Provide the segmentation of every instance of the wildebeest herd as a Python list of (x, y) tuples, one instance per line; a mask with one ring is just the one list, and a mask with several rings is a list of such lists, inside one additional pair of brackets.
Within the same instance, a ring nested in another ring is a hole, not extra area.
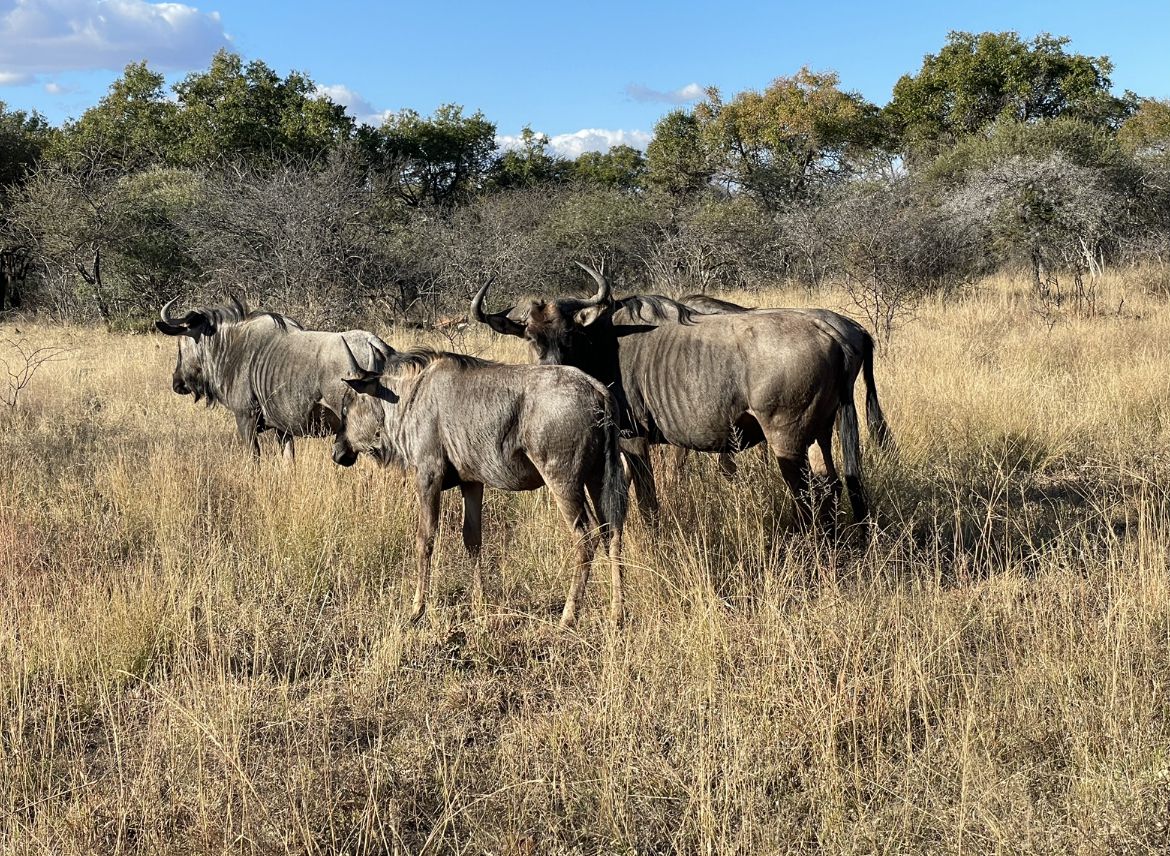
[[(516, 492), (548, 486), (577, 543), (575, 569), (562, 614), (562, 625), (575, 625), (597, 545), (607, 546), (612, 578), (611, 619), (622, 621), (621, 541), (627, 510), (627, 484), (631, 481), (642, 511), (653, 518), (658, 506), (649, 451), (653, 444), (719, 454), (723, 472), (734, 472), (733, 454), (766, 441), (795, 500), (798, 524), (834, 532), (842, 487), (831, 449), (834, 425), (841, 444), (845, 484), (855, 522), (864, 522), (869, 512), (861, 476), (860, 434), (853, 392), (858, 375), (865, 379), (867, 423), (874, 442), (890, 448), (892, 437), (879, 403), (873, 372), (874, 339), (853, 320), (826, 309), (750, 309), (699, 294), (677, 300), (651, 294), (614, 299), (608, 277), (579, 262), (598, 287), (593, 297), (535, 301), (493, 313), (484, 310), (490, 280), (471, 301), (470, 317), (497, 332), (525, 339), (538, 365), (508, 365), (459, 354), (420, 349), (400, 353), (369, 331), (313, 332), (282, 315), (250, 311), (242, 304), (197, 308), (175, 317), (172, 301), (163, 307), (157, 329), (179, 340), (174, 392), (224, 405), (235, 416), (239, 433), (254, 455), (259, 455), (258, 433), (272, 429), (290, 461), (295, 436), (334, 436), (333, 461), (350, 467), (362, 453), (412, 474), (419, 500), (418, 577), (411, 616), (417, 621), (425, 611), (441, 491), (459, 486), (464, 506), (463, 541), (473, 559), (475, 591), (482, 590), (478, 559), (484, 486)], [(814, 443), (820, 454), (809, 464)]]

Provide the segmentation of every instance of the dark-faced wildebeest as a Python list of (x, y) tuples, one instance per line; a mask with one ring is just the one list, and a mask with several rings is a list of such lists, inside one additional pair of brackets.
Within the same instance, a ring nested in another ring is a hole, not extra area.
[(294, 459), (293, 437), (329, 435), (338, 429), (342, 400), (349, 389), (340, 378), (349, 370), (349, 346), (361, 353), (368, 369), (376, 369), (391, 349), (374, 334), (359, 329), (338, 333), (305, 330), (284, 315), (250, 311), (234, 297), (231, 305), (196, 308), (177, 318), (170, 312), (177, 298), (164, 305), (155, 326), (166, 335), (178, 337), (178, 356), (171, 383), (175, 392), (225, 406), (235, 417), (240, 435), (254, 456), (259, 456), (259, 433), (269, 429), (275, 431), (286, 460)]
[[(622, 450), (631, 458), (631, 469), (641, 505), (652, 513), (657, 506), (649, 460), (649, 445), (663, 443), (698, 451), (731, 452), (767, 441), (795, 498), (799, 524), (806, 525), (834, 507), (842, 489), (831, 451), (832, 431), (839, 412), (853, 407), (849, 354), (830, 324), (802, 311), (773, 310), (713, 315), (685, 312), (676, 323), (654, 323), (612, 299), (609, 280), (592, 268), (580, 264), (598, 283), (598, 293), (589, 299), (561, 298), (488, 314), (482, 309), (489, 282), (480, 289), (471, 303), (470, 316), (499, 332), (526, 339), (539, 362), (575, 365), (607, 385), (617, 400), (624, 435)], [(860, 443), (855, 411), (853, 420), (840, 419), (846, 485), (856, 521), (869, 515), (860, 470)], [(816, 473), (827, 482), (831, 502), (814, 511), (808, 452), (814, 441), (821, 450), (823, 472)]]
[(345, 400), (333, 455), (335, 463), (349, 467), (363, 451), (382, 463), (412, 470), (420, 505), (417, 535), (418, 577), (411, 618), (418, 621), (425, 610), (441, 491), (459, 486), (464, 504), (463, 540), (473, 559), (475, 592), (482, 592), (478, 556), (481, 540), (481, 511), (484, 485), (508, 491), (532, 490), (547, 485), (577, 541), (577, 563), (562, 613), (562, 626), (575, 625), (599, 535), (608, 544), (612, 578), (611, 619), (621, 622), (623, 607), (620, 558), (621, 536), (626, 514), (627, 489), (620, 457), (618, 429), (611, 396), (602, 385), (579, 370), (563, 366), (504, 365), (458, 354), (422, 350), (391, 355), (382, 374), (362, 368), (349, 353), (348, 371), (338, 376), (355, 391)]

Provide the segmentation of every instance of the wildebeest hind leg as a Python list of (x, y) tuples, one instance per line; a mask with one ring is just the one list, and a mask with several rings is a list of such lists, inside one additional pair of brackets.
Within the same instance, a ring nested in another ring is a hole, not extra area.
[(584, 488), (580, 485), (555, 487), (550, 484), (550, 489), (565, 520), (575, 538), (576, 544), (576, 565), (562, 614), (561, 627), (570, 628), (576, 625), (581, 604), (590, 574), (590, 564), (595, 550), (597, 536), (586, 504)]
[(793, 453), (778, 449), (775, 453), (783, 476), (793, 496), (796, 510), (797, 525), (799, 529), (804, 530), (808, 528), (814, 517), (809, 493), (809, 478), (810, 470), (806, 453)]
[(822, 525), (826, 525), (830, 534), (835, 536), (842, 487), (840, 478), (832, 457), (832, 423), (821, 434), (814, 445), (810, 447), (809, 454), (812, 472), (814, 476), (813, 493), (818, 506), (816, 510), (816, 520)]
[(462, 533), (464, 546), (472, 563), (472, 601), (473, 611), (480, 612), (484, 604), (484, 592), (481, 568), (482, 520), (483, 483), (470, 482), (461, 484), (464, 511)]

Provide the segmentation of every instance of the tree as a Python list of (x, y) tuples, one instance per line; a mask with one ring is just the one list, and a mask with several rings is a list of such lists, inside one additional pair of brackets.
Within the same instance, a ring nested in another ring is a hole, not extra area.
[(707, 99), (694, 109), (710, 150), (719, 158), (720, 176), (729, 189), (743, 189), (771, 206), (800, 197), (852, 171), (851, 158), (871, 149), (878, 141), (877, 109), (856, 93), (841, 91), (838, 76), (832, 72), (817, 73), (805, 67), (794, 76), (777, 78), (764, 92), (744, 91), (725, 104), (716, 89), (709, 90)]
[(183, 234), (176, 224), (182, 210), (190, 206), (198, 190), (198, 177), (189, 171), (159, 168), (123, 175), (100, 150), (86, 158), (79, 155), (69, 164), (44, 164), (14, 195), (10, 229), (16, 241), (30, 249), (40, 274), (42, 303), (68, 316), (91, 318), (95, 315), (106, 322), (155, 308), (193, 274)]
[(466, 118), (460, 105), (442, 105), (429, 120), (408, 109), (392, 114), (379, 129), (365, 128), (360, 136), (373, 170), (385, 178), (392, 192), (413, 208), (427, 204), (448, 206), (466, 200), (482, 186), (494, 159), (496, 127), (480, 111)]
[(525, 126), (521, 133), (520, 147), (503, 152), (493, 163), (487, 183), (493, 189), (517, 188), (562, 183), (567, 179), (570, 169), (569, 163), (563, 159), (548, 153), (549, 138), (545, 135), (536, 133), (529, 126)]
[(86, 111), (76, 122), (67, 123), (50, 153), (59, 162), (90, 158), (96, 153), (100, 153), (107, 165), (126, 171), (169, 162), (175, 153), (178, 106), (167, 99), (164, 89), (165, 79), (142, 62), (127, 65), (122, 76), (112, 84), (106, 96), (95, 106)]
[(946, 206), (957, 218), (985, 229), (1000, 254), (1019, 254), (1029, 261), (1036, 296), (1048, 299), (1059, 270), (1072, 270), (1077, 287), (1076, 298), (1091, 297), (1082, 290), (1081, 272), (1098, 272), (1103, 244), (1113, 235), (1126, 199), (1107, 183), (1103, 172), (1073, 162), (1064, 152), (1057, 150), (1044, 155), (1013, 155), (992, 162), (967, 174), (964, 184), (948, 195)]
[(751, 197), (741, 195), (729, 198), (701, 197), (668, 219), (660, 216), (650, 249), (641, 257), (652, 288), (676, 294), (696, 291), (705, 292), (717, 288), (750, 288), (764, 282), (775, 283), (785, 256), (778, 248), (776, 229), (759, 202)]
[(7, 187), (23, 179), (35, 166), (49, 142), (51, 129), (46, 120), (37, 113), (27, 113), (23, 111), (9, 111), (5, 103), (0, 100), (0, 189)]
[(646, 148), (646, 180), (648, 185), (677, 199), (683, 199), (697, 195), (709, 186), (714, 169), (703, 138), (701, 125), (694, 114), (681, 109), (670, 112), (655, 125), (653, 138)]
[(927, 55), (918, 74), (903, 76), (894, 87), (893, 98), (883, 111), (904, 152), (912, 155), (922, 149), (932, 153), (1001, 119), (1031, 122), (1062, 117), (1076, 118), (1095, 125), (1117, 127), (1136, 107), (1132, 92), (1118, 98), (1110, 93), (1112, 64), (1107, 56), (1095, 57), (1065, 52), (1070, 39), (1042, 33), (1027, 43), (1014, 32), (986, 33), (951, 32), (940, 53)]
[(378, 219), (378, 207), (372, 203), (361, 164), (343, 151), (323, 162), (282, 163), (259, 170), (233, 163), (220, 172), (207, 175), (199, 198), (184, 214), (181, 225), (189, 237), (189, 251), (200, 272), (200, 285), (208, 297), (221, 298), (225, 293), (238, 292), (257, 305), (279, 307), (308, 323), (350, 324), (361, 315), (380, 284), (388, 278), (382, 240), (387, 225)]
[(1118, 132), (1118, 141), (1125, 150), (1133, 154), (1156, 157), (1170, 155), (1170, 99), (1159, 99), (1147, 98), (1140, 101), (1137, 109), (1121, 126)]
[(174, 128), (174, 164), (199, 167), (227, 160), (249, 160), (254, 164), (288, 159), (301, 160), (320, 158), (352, 138), (354, 121), (346, 115), (344, 108), (318, 92), (315, 83), (305, 75), (294, 71), (283, 78), (260, 60), (244, 64), (240, 56), (220, 49), (206, 72), (192, 73), (174, 87), (178, 100), (178, 114)]
[(644, 187), (647, 168), (647, 159), (641, 152), (634, 148), (624, 145), (611, 147), (606, 153), (592, 152), (584, 152), (573, 162), (572, 173), (575, 181), (592, 186), (630, 191), (639, 190)]
[(653, 208), (645, 199), (612, 189), (576, 188), (558, 198), (558, 204), (541, 230), (541, 239), (553, 248), (552, 255), (556, 260), (556, 268), (547, 272), (548, 279), (561, 280), (564, 288), (581, 285), (580, 273), (570, 262), (574, 260), (584, 261), (597, 267), (603, 264), (625, 276), (645, 268), (641, 263), (649, 252), (660, 229)]
[[(1072, 267), (1097, 272), (1109, 252), (1133, 222), (1134, 202), (1142, 193), (1143, 174), (1138, 164), (1121, 149), (1116, 135), (1108, 129), (1069, 117), (1029, 123), (1003, 118), (980, 134), (967, 137), (948, 149), (919, 173), (940, 204), (965, 207), (969, 216), (987, 227), (992, 249), (1002, 259), (1017, 257), (1030, 265), (1035, 286), (1041, 292), (1047, 271), (1060, 267)], [(1060, 176), (1060, 169), (1067, 168), (1067, 176)]]
[(933, 292), (946, 292), (975, 268), (979, 255), (975, 229), (934, 206), (911, 178), (903, 177), (887, 184), (871, 183), (843, 188), (824, 204), (830, 215), (828, 226), (833, 264), (853, 304), (862, 312), (880, 343), (887, 345), (895, 329), (912, 317), (923, 298)]

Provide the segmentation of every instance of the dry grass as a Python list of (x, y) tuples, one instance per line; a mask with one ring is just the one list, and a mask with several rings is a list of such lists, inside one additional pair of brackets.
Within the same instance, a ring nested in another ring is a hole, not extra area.
[[(791, 534), (781, 478), (760, 453), (744, 454), (740, 478), (728, 484), (706, 458), (664, 492), (665, 517), (656, 536), (634, 520), (627, 545), (630, 625), (616, 633), (605, 624), (606, 575), (595, 575), (579, 634), (554, 630), (571, 550), (545, 494), (488, 494), (489, 620), (471, 616), (455, 497), (446, 498), (433, 609), (422, 627), (407, 624), (414, 502), (402, 483), (368, 464), (345, 472), (329, 463), (324, 441), (304, 442), (295, 472), (269, 454), (251, 466), (225, 413), (196, 407), (168, 389), (173, 344), (160, 338), (47, 327), (24, 332), (38, 343), (73, 348), (70, 361), (47, 365), (0, 420), (0, 853), (418, 853), (1143, 852), (1167, 848), (1170, 817), (1170, 517), (1169, 306), (1128, 293), (1119, 279), (1105, 284), (1112, 306), (1126, 295), (1125, 315), (1066, 320), (1050, 331), (1011, 281), (988, 282), (960, 303), (925, 307), (878, 365), (879, 385), (901, 448), (898, 459), (865, 461), (884, 529), (871, 547), (832, 549)], [(521, 358), (514, 344), (472, 337), (464, 349)]]

